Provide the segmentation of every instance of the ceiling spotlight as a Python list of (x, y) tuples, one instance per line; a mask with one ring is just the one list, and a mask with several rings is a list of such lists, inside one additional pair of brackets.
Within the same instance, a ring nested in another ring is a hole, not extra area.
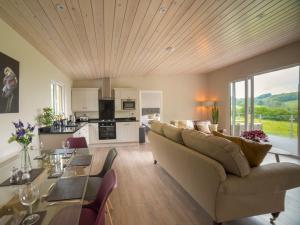
[(262, 19), (265, 15), (263, 11), (262, 13), (261, 13), (257, 15), (257, 19)]
[(159, 9), (159, 11), (162, 15), (163, 14), (167, 11), (167, 8), (163, 6), (162, 5)]
[(55, 7), (57, 11), (61, 12), (65, 10), (65, 6), (62, 4), (56, 4)]
[(174, 52), (175, 50), (175, 48), (171, 46), (167, 47), (165, 50), (168, 52)]

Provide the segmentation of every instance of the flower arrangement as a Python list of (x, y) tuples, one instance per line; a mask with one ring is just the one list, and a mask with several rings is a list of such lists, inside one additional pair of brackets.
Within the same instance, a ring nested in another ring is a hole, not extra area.
[(268, 141), (268, 136), (261, 130), (254, 130), (250, 131), (246, 131), (242, 132), (241, 137), (245, 138), (246, 139), (258, 142), (268, 142), (269, 140)]
[(12, 133), (12, 135), (9, 139), (8, 142), (11, 143), (15, 141), (20, 144), (24, 147), (26, 147), (30, 144), (32, 143), (32, 137), (34, 136), (33, 132), (35, 128), (35, 126), (30, 125), (32, 124), (27, 123), (27, 127), (26, 128), (21, 120), (18, 121), (20, 122), (13, 122), (15, 129), (15, 133)]

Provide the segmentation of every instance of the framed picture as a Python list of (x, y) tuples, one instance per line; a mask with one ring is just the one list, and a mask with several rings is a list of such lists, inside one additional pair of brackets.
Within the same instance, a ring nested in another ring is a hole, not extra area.
[(19, 62), (12, 58), (0, 52), (0, 113), (18, 113), (19, 111)]

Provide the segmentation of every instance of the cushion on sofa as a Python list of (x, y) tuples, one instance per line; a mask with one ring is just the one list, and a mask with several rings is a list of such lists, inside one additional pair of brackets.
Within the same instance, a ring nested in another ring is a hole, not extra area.
[(164, 124), (158, 121), (153, 121), (151, 124), (151, 130), (158, 134), (163, 135), (163, 130), (162, 128)]
[(183, 129), (184, 128), (178, 128), (172, 125), (168, 124), (164, 124), (162, 128), (163, 129), (163, 133), (165, 136), (166, 137), (180, 144), (183, 144), (183, 140), (181, 134), (181, 133)]
[(213, 131), (215, 132), (212, 133), (216, 136), (224, 138), (233, 142), (239, 145), (244, 154), (248, 161), (251, 167), (255, 167), (260, 165), (263, 160), (268, 152), (272, 147), (272, 145), (263, 143), (260, 143), (244, 139), (244, 138), (233, 136), (228, 136), (218, 132)]
[(201, 131), (205, 133), (209, 134), (211, 133), (210, 128), (211, 122), (209, 121), (199, 121), (195, 122), (196, 126), (195, 126), (197, 130)]
[(228, 172), (238, 176), (243, 177), (250, 173), (250, 167), (248, 162), (243, 153), (238, 145), (230, 141), (223, 138), (218, 137), (211, 135), (206, 135), (200, 132), (193, 130), (182, 130), (182, 137), (185, 145), (209, 157), (214, 159), (223, 165), (224, 169)]

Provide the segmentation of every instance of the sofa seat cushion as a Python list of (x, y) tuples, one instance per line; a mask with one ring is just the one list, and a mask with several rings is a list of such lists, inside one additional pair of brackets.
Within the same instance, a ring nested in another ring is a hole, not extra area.
[(163, 130), (162, 128), (164, 124), (159, 121), (153, 121), (151, 124), (151, 130), (158, 134), (163, 135)]
[(184, 128), (178, 128), (169, 124), (164, 124), (163, 127), (162, 126), (164, 136), (180, 144), (183, 144), (183, 141), (181, 133), (183, 129)]
[(268, 152), (272, 147), (272, 145), (264, 143), (260, 143), (244, 139), (244, 138), (233, 136), (228, 136), (218, 132), (213, 131), (215, 132), (212, 133), (216, 136), (224, 138), (233, 142), (239, 145), (244, 154), (248, 161), (250, 166), (253, 167), (259, 166), (262, 162)]
[(250, 173), (250, 167), (248, 162), (238, 145), (230, 141), (223, 138), (218, 137), (211, 135), (206, 135), (200, 132), (193, 130), (182, 130), (182, 137), (185, 145), (217, 161), (222, 164), (226, 172), (231, 173), (238, 176), (243, 177)]
[(226, 195), (254, 195), (268, 193), (277, 193), (285, 191), (290, 189), (295, 188), (300, 186), (300, 165), (295, 164), (291, 163), (283, 162), (281, 163), (274, 163), (252, 168), (250, 174), (247, 176), (242, 178), (232, 175), (228, 175), (226, 180), (221, 184), (219, 192), (220, 192)]

